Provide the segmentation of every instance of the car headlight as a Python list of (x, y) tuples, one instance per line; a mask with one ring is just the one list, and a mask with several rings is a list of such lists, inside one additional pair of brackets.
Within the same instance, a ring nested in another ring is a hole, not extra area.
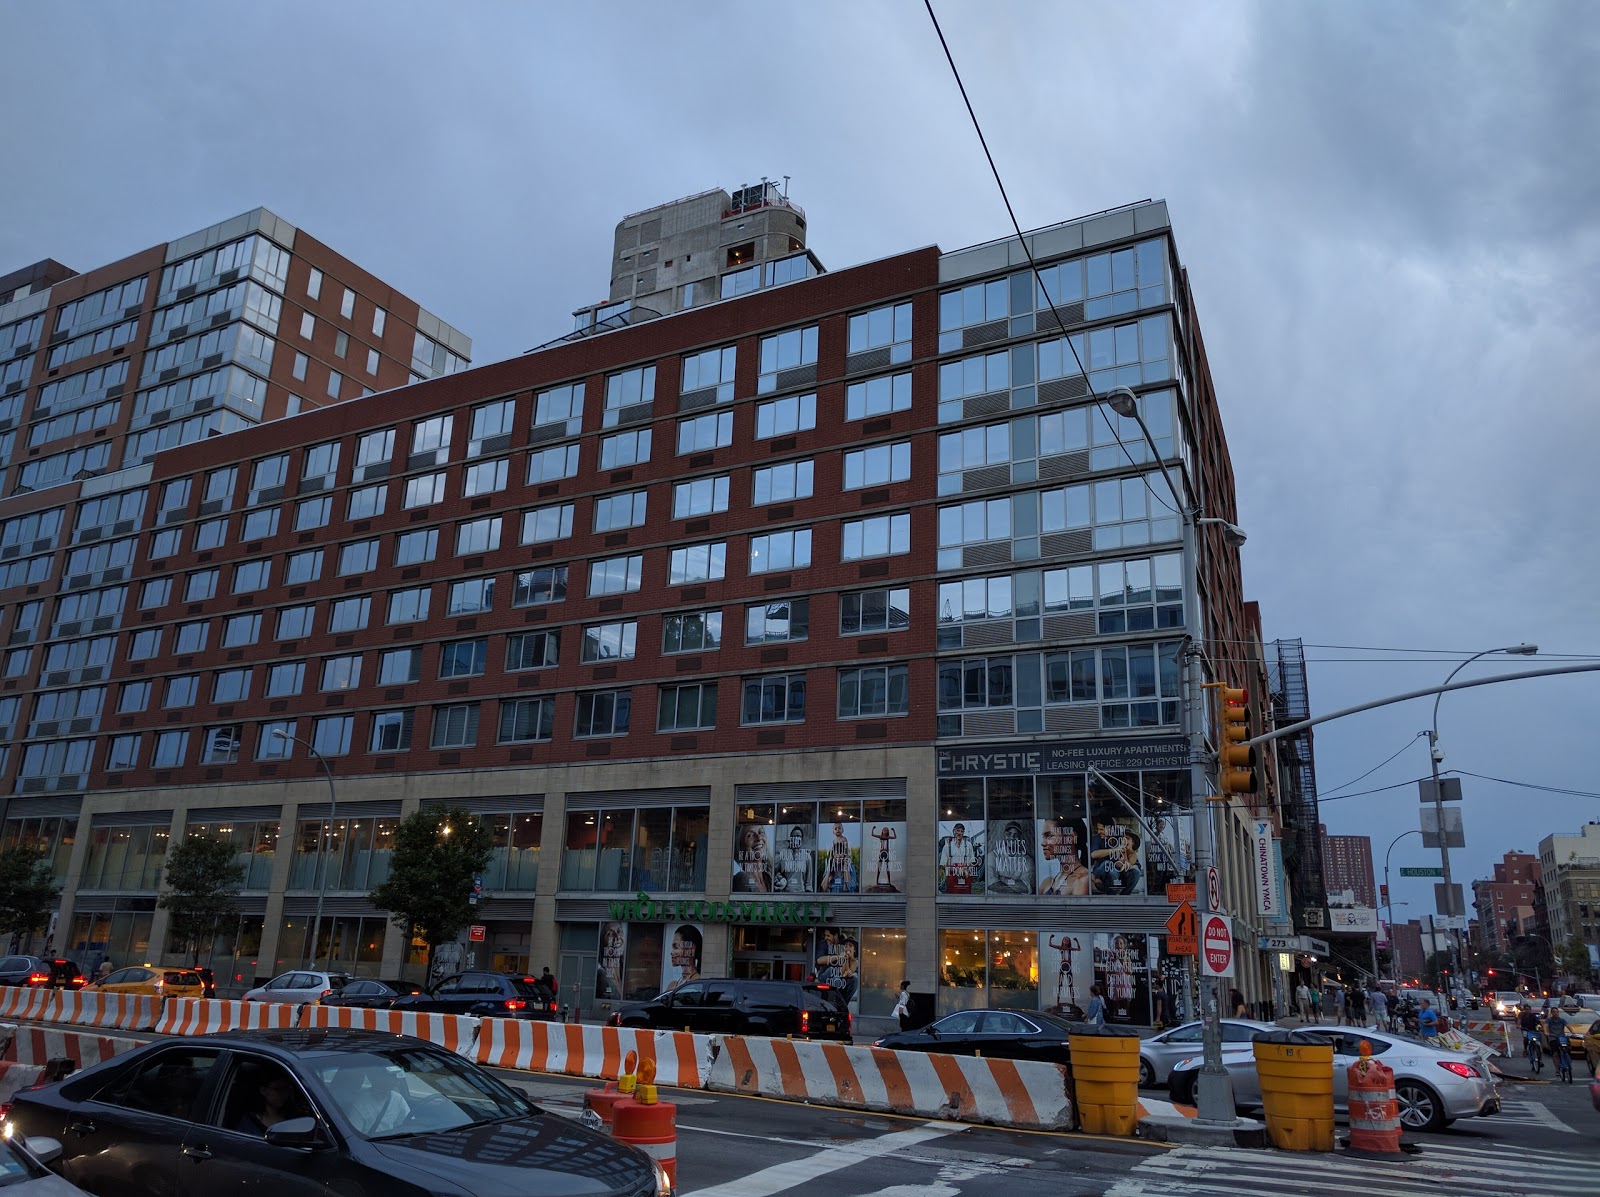
[(676, 1192), (671, 1180), (662, 1164), (652, 1158), (652, 1163), (656, 1177), (656, 1189), (657, 1197), (675, 1197)]

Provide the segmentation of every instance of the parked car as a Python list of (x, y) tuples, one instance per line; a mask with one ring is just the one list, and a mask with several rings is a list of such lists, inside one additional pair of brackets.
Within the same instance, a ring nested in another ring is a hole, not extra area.
[(161, 968), (149, 965), (140, 965), (116, 970), (94, 985), (95, 989), (102, 992), (171, 997), (204, 997), (204, 984), (199, 974), (191, 970)]
[[(1440, 1048), (1412, 1036), (1369, 1030), (1304, 1027), (1303, 1032), (1334, 1044), (1333, 1076), (1335, 1110), (1343, 1114), (1348, 1108), (1347, 1069), (1359, 1059), (1361, 1041), (1371, 1044), (1371, 1054), (1392, 1069), (1401, 1123), (1406, 1130), (1439, 1130), (1459, 1118), (1498, 1114), (1501, 1101), (1491, 1072), (1473, 1053)], [(1242, 1045), (1224, 1049), (1223, 1063), (1231, 1077), (1236, 1106), (1251, 1111), (1261, 1106), (1261, 1091), (1252, 1048)], [(1177, 1064), (1171, 1073), (1170, 1090), (1173, 1101), (1193, 1105), (1202, 1058), (1198, 1054)]]
[(394, 999), (393, 1009), (463, 1015), (507, 1017), (551, 1021), (559, 1011), (556, 998), (542, 985), (537, 977), (508, 975), (472, 970), (446, 977), (428, 989)]
[(537, 1193), (551, 1197), (639, 1197), (671, 1193), (665, 1174), (644, 1152), (541, 1109), (492, 1074), (462, 1057), (415, 1038), (373, 1032), (323, 1029), (226, 1033), (159, 1040), (50, 1085), (18, 1093), (9, 1118), (21, 1135), (56, 1138), (63, 1150), (54, 1166), (62, 1177), (92, 1192), (137, 1197), (184, 1193), (231, 1197), (270, 1192), (277, 1197), (324, 1197), (329, 1193), (381, 1193), (388, 1197)]
[[(1200, 1053), (1202, 1023), (1194, 1020), (1140, 1042), (1140, 1086), (1144, 1088), (1165, 1087), (1174, 1066), (1180, 1061)], [(1258, 1033), (1279, 1029), (1273, 1023), (1247, 1020), (1225, 1019), (1221, 1023), (1223, 1045), (1250, 1044)]]
[(935, 1052), (1038, 1061), (1061, 1064), (1069, 1063), (1068, 1036), (1074, 1024), (1042, 1012), (1005, 1009), (970, 1009), (955, 1012), (922, 1028), (894, 1033), (877, 1041), (876, 1046), (897, 1050)]
[(57, 1140), (41, 1137), (24, 1139), (18, 1135), (0, 1140), (0, 1188), (6, 1189), (7, 1197), (88, 1197), (84, 1190), (51, 1173), (47, 1166), (62, 1155), (62, 1145)]
[(414, 982), (399, 980), (358, 979), (347, 982), (344, 986), (321, 1000), (322, 1005), (367, 1008), (389, 1008), (397, 998), (426, 993), (424, 987)]
[(294, 970), (276, 976), (263, 985), (251, 989), (242, 996), (242, 1001), (283, 1002), (294, 1004), (315, 1004), (339, 990), (350, 980), (347, 974), (304, 970)]
[(1496, 991), (1492, 1005), (1496, 1017), (1502, 1019), (1514, 1019), (1519, 1015), (1525, 1002), (1524, 996), (1520, 993), (1515, 991)]
[(651, 1000), (622, 1007), (608, 1021), (615, 1026), (658, 1028), (706, 1033), (783, 1036), (850, 1041), (852, 1020), (842, 991), (821, 983), (775, 980), (737, 979), (703, 979), (687, 982)]
[(0, 958), (0, 985), (81, 989), (86, 980), (73, 962), (63, 959), (55, 959), (29, 955), (13, 955)]

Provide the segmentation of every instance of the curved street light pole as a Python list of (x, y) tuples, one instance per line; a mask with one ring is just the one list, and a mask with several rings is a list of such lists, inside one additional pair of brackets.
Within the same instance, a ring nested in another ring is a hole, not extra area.
[(1421, 829), (1415, 829), (1401, 833), (1391, 842), (1385, 854), (1384, 871), (1385, 880), (1384, 885), (1390, 935), (1391, 959), (1391, 980), (1398, 989), (1399, 973), (1399, 952), (1398, 939), (1394, 934), (1392, 890), (1390, 886), (1390, 856), (1394, 847), (1400, 840), (1412, 835), (1422, 836)]
[[(1454, 907), (1454, 890), (1450, 865), (1448, 841), (1443, 814), (1443, 801), (1439, 767), (1444, 755), (1439, 746), (1438, 713), (1442, 692), (1435, 695), (1432, 723), (1428, 731), (1433, 803), (1435, 812), (1443, 877), (1443, 894), (1450, 909), (1440, 909), (1441, 913), (1452, 919), (1465, 916), (1464, 901), (1459, 912)], [(1472, 655), (1459, 663), (1445, 679), (1445, 687), (1468, 665), (1484, 657), (1497, 654), (1534, 655), (1538, 650), (1537, 645), (1523, 643), (1513, 646), (1491, 648)], [(1455, 985), (1461, 982), (1458, 942), (1453, 924), (1450, 942)], [(1448, 992), (1444, 995), (1448, 1007), (1452, 1003), (1454, 995)]]
[(330, 827), (336, 818), (336, 791), (331, 767), (319, 751), (309, 742), (276, 727), (272, 733), (276, 737), (300, 744), (318, 761), (327, 780), (330, 798), (330, 809), (328, 819), (323, 822), (319, 837), (317, 891), (312, 934), (307, 952), (308, 967), (315, 965), (324, 907), (324, 897), (327, 886), (327, 847)]

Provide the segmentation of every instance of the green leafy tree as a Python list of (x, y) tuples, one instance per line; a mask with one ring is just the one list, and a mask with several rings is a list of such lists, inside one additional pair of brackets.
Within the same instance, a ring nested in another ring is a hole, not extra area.
[(230, 840), (207, 834), (194, 834), (185, 837), (169, 851), (165, 872), (165, 889), (157, 904), (169, 913), (171, 937), (183, 945), (183, 954), (197, 966), (202, 948), (211, 942), (220, 928), (238, 917), (237, 894), (246, 870), (237, 859), (237, 848)]
[(1591, 966), (1588, 944), (1579, 936), (1574, 935), (1562, 946), (1559, 961), (1561, 971), (1575, 978), (1588, 978), (1591, 972)]
[(15, 936), (25, 944), (32, 938), (33, 932), (47, 923), (49, 913), (62, 890), (55, 882), (52, 868), (41, 851), (26, 845), (17, 845), (0, 852), (0, 934)]
[(389, 912), (393, 922), (405, 931), (409, 939), (421, 938), (428, 944), (430, 970), (433, 952), (440, 943), (452, 942), (479, 914), (479, 908), (470, 902), (473, 880), (488, 865), (493, 847), (493, 831), (481, 818), (461, 808), (419, 810), (399, 823), (388, 879), (367, 895), (374, 905)]

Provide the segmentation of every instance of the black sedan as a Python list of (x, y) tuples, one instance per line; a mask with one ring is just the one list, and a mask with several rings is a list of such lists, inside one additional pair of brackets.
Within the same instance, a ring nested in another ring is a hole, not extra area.
[(558, 1009), (556, 999), (536, 977), (500, 974), (488, 972), (464, 972), (443, 978), (430, 989), (395, 999), (392, 1005), (393, 1009), (449, 1014), (547, 1020), (555, 1018)]
[(161, 1040), (46, 1087), (18, 1092), (8, 1117), (17, 1134), (56, 1139), (64, 1150), (53, 1166), (65, 1179), (103, 1197), (165, 1197), (169, 1195), (323, 1197), (330, 1192), (408, 1197), (511, 1197), (529, 1193), (621, 1197), (658, 1197), (671, 1191), (663, 1172), (645, 1153), (541, 1109), (474, 1063), (418, 1039), (334, 1029), (229, 1033)]
[(877, 1041), (876, 1046), (893, 1049), (997, 1057), (1065, 1064), (1069, 1062), (1068, 1036), (1073, 1024), (1056, 1016), (1036, 1011), (969, 1009), (953, 1013), (920, 1029), (895, 1033)]
[(398, 998), (426, 993), (422, 986), (414, 982), (399, 980), (384, 980), (364, 979), (351, 981), (335, 992), (321, 999), (321, 1005), (370, 1008), (390, 1008)]

